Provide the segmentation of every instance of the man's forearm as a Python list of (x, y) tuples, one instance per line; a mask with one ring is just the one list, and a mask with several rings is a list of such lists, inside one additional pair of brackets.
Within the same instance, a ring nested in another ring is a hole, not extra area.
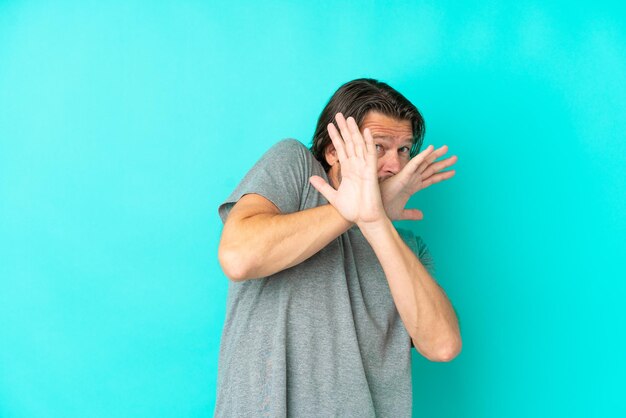
[(233, 280), (244, 280), (265, 277), (298, 264), (315, 254), (353, 225), (347, 221), (330, 205), (322, 206), (288, 214), (274, 213), (260, 213), (238, 219), (225, 225), (219, 248), (219, 258), (226, 275)]
[(453, 308), (442, 288), (438, 285), (415, 255), (406, 245), (389, 220), (385, 219), (373, 225), (360, 226), (363, 233), (377, 255), (387, 278), (391, 293), (401, 318), (410, 335), (417, 350), (423, 355), (433, 361), (449, 361), (461, 351), (461, 337), (457, 318)]

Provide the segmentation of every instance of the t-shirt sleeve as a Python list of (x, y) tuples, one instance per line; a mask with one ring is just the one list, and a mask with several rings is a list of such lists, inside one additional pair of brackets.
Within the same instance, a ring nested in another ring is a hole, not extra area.
[(418, 258), (431, 275), (434, 275), (435, 269), (434, 261), (430, 252), (422, 237), (416, 236), (410, 231), (402, 229), (398, 229), (398, 232), (405, 242)]
[(245, 176), (228, 198), (219, 206), (218, 211), (223, 223), (225, 222), (232, 207), (244, 195), (253, 193), (261, 195), (273, 203), (283, 213), (291, 213), (301, 210), (302, 195), (309, 187), (309, 178), (311, 174), (311, 160), (313, 156), (303, 144), (293, 139), (286, 139), (277, 143), (266, 152)]
[(430, 252), (427, 246), (421, 237), (417, 236), (415, 238), (417, 250), (417, 253), (421, 262), (429, 272), (432, 276), (435, 271), (435, 266), (434, 261)]

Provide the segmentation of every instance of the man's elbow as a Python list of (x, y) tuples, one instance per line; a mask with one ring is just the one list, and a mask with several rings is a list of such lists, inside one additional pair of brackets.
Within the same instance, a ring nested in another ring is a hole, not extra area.
[(440, 350), (436, 358), (431, 361), (444, 362), (450, 362), (460, 354), (462, 348), (462, 344), (459, 338), (458, 342), (449, 345)]
[[(422, 350), (418, 350), (429, 360), (435, 362), (450, 362), (460, 354), (462, 347), (462, 342), (460, 337), (454, 338), (444, 344), (439, 345), (437, 348), (426, 352), (422, 352)], [(415, 348), (417, 346), (414, 341)]]
[(246, 280), (252, 278), (250, 264), (245, 261), (245, 259), (240, 252), (222, 245), (219, 246), (218, 253), (218, 259), (221, 267), (225, 275), (231, 280), (237, 282)]

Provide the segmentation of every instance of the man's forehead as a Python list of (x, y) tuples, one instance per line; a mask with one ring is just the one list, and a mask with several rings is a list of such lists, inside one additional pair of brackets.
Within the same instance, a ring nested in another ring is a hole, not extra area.
[(393, 138), (404, 137), (408, 137), (412, 138), (412, 124), (410, 120), (398, 119), (376, 112), (368, 112), (362, 120), (360, 128), (362, 129), (369, 128), (373, 135), (380, 137), (388, 137)]
[(411, 136), (391, 136), (384, 134), (378, 134), (374, 132), (372, 132), (372, 137), (379, 141), (392, 143), (390, 142), (397, 142), (403, 145), (412, 145), (413, 141), (413, 137)]

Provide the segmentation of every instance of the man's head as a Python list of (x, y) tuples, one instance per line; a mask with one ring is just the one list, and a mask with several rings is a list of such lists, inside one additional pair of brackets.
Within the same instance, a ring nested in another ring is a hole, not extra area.
[[(404, 143), (406, 138), (411, 142), (410, 146), (409, 157), (416, 155), (420, 150), (423, 140), (425, 129), (424, 120), (416, 107), (401, 94), (385, 83), (372, 79), (358, 79), (349, 82), (340, 87), (331, 98), (319, 117), (311, 148), (312, 152), (328, 173), (333, 163), (327, 159), (329, 148), (334, 149), (327, 130), (327, 125), (333, 122), (336, 114), (341, 113), (346, 117), (352, 116), (361, 130), (367, 127), (371, 130), (377, 144), (377, 132), (381, 140), (390, 139), (395, 139), (394, 144)], [(379, 171), (386, 171), (384, 167), (379, 167)], [(393, 172), (392, 162), (389, 168)], [(381, 142), (382, 147), (387, 145)]]

